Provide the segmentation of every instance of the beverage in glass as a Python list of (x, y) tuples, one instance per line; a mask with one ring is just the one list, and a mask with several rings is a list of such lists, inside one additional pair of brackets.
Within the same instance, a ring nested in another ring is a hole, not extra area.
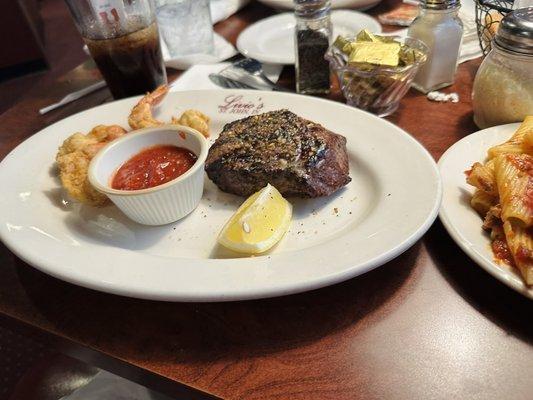
[(212, 54), (214, 50), (213, 31), (212, 23), (209, 5), (209, 0), (156, 0), (156, 13), (161, 35), (171, 57), (175, 57), (192, 54)]
[(78, 28), (92, 56), (105, 79), (112, 94), (117, 99), (146, 93), (167, 82), (166, 74), (160, 45), (158, 28), (153, 7), (151, 0), (66, 0), (73, 15)]

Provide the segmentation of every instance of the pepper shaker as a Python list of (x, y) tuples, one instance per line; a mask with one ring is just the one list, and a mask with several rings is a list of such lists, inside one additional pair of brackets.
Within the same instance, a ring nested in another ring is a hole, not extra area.
[(412, 86), (422, 92), (427, 93), (453, 84), (458, 62), (463, 32), (463, 23), (457, 15), (461, 5), (459, 0), (420, 0), (420, 14), (409, 27), (408, 36), (422, 41), (429, 49), (426, 63), (421, 66), (413, 82)]
[(327, 94), (330, 90), (330, 76), (329, 63), (324, 57), (328, 49), (331, 37), (332, 29), (330, 17), (331, 0), (294, 0), (296, 21), (295, 37), (296, 71), (296, 89), (298, 93), (305, 94)]

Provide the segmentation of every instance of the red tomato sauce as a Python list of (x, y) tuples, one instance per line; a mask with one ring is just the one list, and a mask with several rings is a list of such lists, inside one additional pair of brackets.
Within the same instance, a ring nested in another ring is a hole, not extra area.
[(186, 149), (170, 145), (160, 145), (148, 148), (131, 158), (120, 167), (112, 179), (111, 188), (121, 190), (137, 190), (155, 187), (170, 181), (182, 175), (193, 166), (197, 158), (193, 153)]
[(492, 248), (494, 255), (496, 259), (505, 263), (513, 267), (514, 262), (509, 248), (505, 240), (495, 239), (492, 243)]

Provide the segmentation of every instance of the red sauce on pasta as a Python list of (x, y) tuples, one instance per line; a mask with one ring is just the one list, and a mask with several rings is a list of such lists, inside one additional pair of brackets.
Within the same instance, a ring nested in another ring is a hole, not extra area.
[(119, 168), (112, 180), (111, 188), (121, 190), (137, 190), (149, 188), (161, 185), (174, 179), (183, 174), (192, 167), (197, 158), (193, 153), (186, 149), (170, 145), (160, 145), (145, 149), (130, 159)]
[(533, 257), (530, 250), (520, 245), (515, 255), (518, 263), (529, 263), (532, 261)]
[(533, 157), (526, 154), (508, 154), (507, 158), (516, 168), (528, 175), (528, 181), (522, 201), (529, 210), (533, 210)]
[(511, 266), (514, 264), (511, 252), (505, 240), (499, 239), (495, 239), (492, 243), (492, 248), (494, 255), (497, 260), (502, 261)]
[(523, 200), (524, 204), (528, 209), (529, 210), (533, 210), (533, 178), (529, 176), (528, 181), (528, 182), (525, 189), (525, 194)]
[(519, 154), (521, 155), (514, 154), (510, 154), (506, 156), (510, 162), (517, 168), (523, 172), (527, 173), (529, 175), (533, 175), (533, 157), (526, 154)]

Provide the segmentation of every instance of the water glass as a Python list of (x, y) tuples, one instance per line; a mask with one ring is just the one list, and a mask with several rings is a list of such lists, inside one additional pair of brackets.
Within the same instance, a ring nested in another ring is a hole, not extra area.
[(193, 54), (211, 54), (214, 52), (213, 29), (209, 4), (209, 0), (156, 0), (156, 13), (159, 26), (162, 37), (171, 57), (175, 57)]
[(167, 82), (166, 72), (164, 66), (155, 14), (151, 0), (66, 0), (74, 18), (76, 24), (92, 56), (106, 81), (109, 88), (115, 99), (123, 98), (146, 93)]

